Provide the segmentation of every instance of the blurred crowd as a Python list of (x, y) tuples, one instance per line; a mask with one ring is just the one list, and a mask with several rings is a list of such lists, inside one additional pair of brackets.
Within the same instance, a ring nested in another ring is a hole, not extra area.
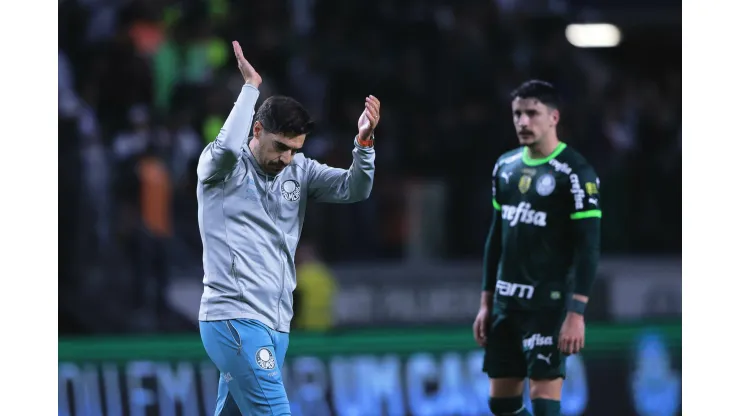
[(382, 118), (377, 135), (377, 176), (373, 195), (367, 202), (350, 206), (312, 205), (303, 232), (326, 261), (401, 259), (411, 211), (406, 208), (406, 192), (416, 184), (435, 181), (446, 186), (445, 256), (452, 259), (480, 259), (490, 216), (490, 173), (499, 154), (516, 146), (508, 93), (521, 82), (533, 77), (551, 81), (563, 92), (565, 103), (560, 137), (587, 156), (601, 177), (604, 209), (604, 250), (608, 253), (678, 253), (681, 246), (681, 96), (680, 25), (652, 31), (638, 28), (626, 33), (622, 47), (606, 50), (585, 50), (572, 47), (563, 34), (566, 20), (561, 16), (520, 13), (514, 1), (444, 0), (427, 1), (253, 0), (61, 0), (59, 6), (59, 36), (60, 286), (76, 294), (81, 286), (92, 293), (101, 281), (135, 279), (133, 305), (165, 305), (163, 289), (173, 275), (190, 274), (199, 267), (200, 250), (195, 193), (195, 167), (202, 147), (215, 138), (242, 84), (230, 47), (230, 40), (239, 40), (246, 56), (263, 77), (261, 100), (274, 94), (291, 95), (305, 104), (319, 128), (308, 139), (304, 153), (330, 165), (348, 167), (352, 142), (365, 95), (373, 94), (382, 100)]

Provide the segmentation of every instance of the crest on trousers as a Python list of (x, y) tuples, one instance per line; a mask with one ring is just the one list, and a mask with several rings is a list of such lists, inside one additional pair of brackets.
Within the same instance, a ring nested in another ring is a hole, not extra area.
[(258, 350), (255, 356), (256, 362), (260, 368), (267, 370), (271, 370), (275, 368), (276, 365), (274, 356), (272, 352), (267, 348), (262, 347)]
[(526, 193), (529, 189), (532, 181), (532, 178), (529, 176), (522, 176), (519, 181), (518, 186), (518, 188), (522, 194)]

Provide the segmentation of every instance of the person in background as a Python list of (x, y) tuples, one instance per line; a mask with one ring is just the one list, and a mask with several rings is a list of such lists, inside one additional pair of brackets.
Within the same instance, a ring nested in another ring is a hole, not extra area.
[(138, 240), (138, 251), (139, 261), (135, 262), (136, 266), (134, 281), (137, 304), (147, 308), (151, 305), (149, 293), (152, 286), (149, 279), (153, 280), (154, 304), (156, 312), (160, 315), (167, 309), (166, 291), (169, 280), (168, 251), (169, 241), (173, 234), (172, 219), (172, 203), (173, 187), (169, 169), (156, 146), (150, 145), (147, 150), (138, 161), (137, 170), (140, 183), (140, 199), (141, 229)]
[(334, 297), (337, 291), (337, 285), (332, 272), (320, 258), (315, 245), (309, 241), (301, 243), (296, 253), (296, 263), (297, 287), (294, 293), (294, 328), (298, 330), (317, 331), (326, 331), (331, 329), (334, 323), (333, 314)]

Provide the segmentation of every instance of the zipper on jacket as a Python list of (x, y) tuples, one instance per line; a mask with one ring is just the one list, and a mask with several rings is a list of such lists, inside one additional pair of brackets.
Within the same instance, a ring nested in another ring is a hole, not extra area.
[[(281, 304), (284, 290), (285, 272), (285, 261), (282, 255), (279, 257), (281, 258), (280, 289), (280, 294), (278, 298), (277, 309), (277, 318), (276, 329), (280, 328), (281, 320)], [(277, 223), (277, 217), (280, 207), (281, 200), (278, 197), (277, 201), (274, 214), (276, 226), (280, 232), (282, 244), (284, 249), (287, 249), (287, 245), (285, 239), (285, 235)]]
[[(280, 229), (278, 223), (276, 208), (270, 206), (271, 200), (272, 189), (277, 181), (277, 176), (270, 179), (266, 173), (264, 176), (265, 180), (265, 185), (266, 211), (268, 215), (272, 220), (278, 230)], [(284, 289), (284, 261), (281, 255), (280, 266), (281, 264), (280, 283), (280, 293), (277, 300), (276, 316), (275, 325), (276, 329), (279, 328), (280, 322), (280, 305), (283, 294), (282, 293)], [(284, 247), (285, 245), (285, 239), (281, 230), (281, 240)]]
[[(281, 243), (286, 253), (290, 251), (285, 237), (285, 233), (281, 230), (278, 224), (278, 217), (277, 217), (280, 206), (280, 199), (278, 198), (274, 207), (270, 207), (270, 196), (272, 193), (273, 188), (277, 182), (279, 175), (274, 177), (270, 180), (269, 176), (265, 174), (264, 176), (266, 184), (266, 192), (265, 192), (268, 216), (270, 216), (277, 228), (281, 234)], [(277, 318), (275, 322), (276, 329), (280, 327), (281, 321), (281, 315), (280, 315), (282, 299), (284, 295), (285, 285), (285, 275), (286, 263), (284, 256), (280, 256), (280, 263), (281, 267), (280, 278), (280, 293), (277, 302)]]
[[(280, 294), (278, 298), (277, 313), (277, 319), (276, 328), (279, 328), (281, 323), (281, 307), (282, 299), (284, 295), (285, 283), (285, 278), (286, 262), (284, 256), (281, 255), (281, 265)], [(283, 247), (286, 253), (290, 251), (289, 250), (285, 235), (278, 225), (278, 230), (280, 230), (281, 235), (281, 239)], [(280, 209), (281, 201), (278, 196), (277, 201), (275, 208), (274, 216), (276, 225), (277, 225), (277, 216)], [(277, 176), (274, 180), (277, 181)]]
[[(285, 272), (285, 260), (282, 258), (285, 256), (281, 256), (281, 277), (280, 294), (278, 299), (277, 312), (277, 319), (276, 330), (278, 329), (281, 322), (281, 316), (280, 314), (282, 298), (284, 294)], [(283, 246), (287, 251), (287, 245), (285, 239), (284, 233), (281, 232), (283, 242)]]

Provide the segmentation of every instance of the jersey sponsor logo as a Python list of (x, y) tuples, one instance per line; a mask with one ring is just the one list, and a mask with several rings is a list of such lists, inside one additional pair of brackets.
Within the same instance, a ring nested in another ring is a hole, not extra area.
[(534, 334), (528, 338), (523, 339), (522, 343), (525, 350), (530, 350), (536, 347), (545, 346), (553, 346), (553, 336), (544, 336), (538, 333)]
[(532, 181), (532, 177), (530, 176), (525, 176), (527, 175), (520, 177), (519, 183), (518, 184), (518, 188), (522, 194), (526, 193), (529, 189)]
[(551, 194), (554, 190), (556, 185), (555, 178), (551, 174), (547, 173), (538, 178), (536, 185), (536, 190), (539, 195), (543, 196), (547, 196)]
[(496, 290), (499, 295), (507, 297), (516, 297), (524, 299), (532, 299), (534, 292), (534, 287), (530, 285), (526, 285), (522, 284), (514, 283), (498, 280), (496, 283)]
[(297, 201), (300, 197), (300, 184), (294, 180), (290, 179), (283, 182), (281, 188), (281, 193), (283, 197), (287, 200), (292, 202)]
[(576, 210), (581, 210), (584, 206), (585, 193), (581, 187), (579, 179), (577, 174), (572, 174), (569, 176), (571, 184), (571, 193), (573, 194), (575, 207)]
[(541, 227), (545, 227), (547, 224), (546, 220), (547, 216), (547, 213), (530, 209), (532, 204), (524, 202), (520, 202), (518, 206), (504, 205), (502, 207), (502, 219), (509, 221), (509, 225), (513, 227), (520, 223), (525, 224), (529, 224)]
[(563, 174), (569, 175), (572, 173), (572, 169), (567, 163), (563, 163), (554, 159), (549, 161), (549, 164), (558, 172), (565, 173)]
[(259, 367), (265, 370), (271, 370), (275, 368), (276, 364), (274, 356), (272, 352), (267, 348), (262, 347), (256, 353), (255, 357), (256, 361)]

